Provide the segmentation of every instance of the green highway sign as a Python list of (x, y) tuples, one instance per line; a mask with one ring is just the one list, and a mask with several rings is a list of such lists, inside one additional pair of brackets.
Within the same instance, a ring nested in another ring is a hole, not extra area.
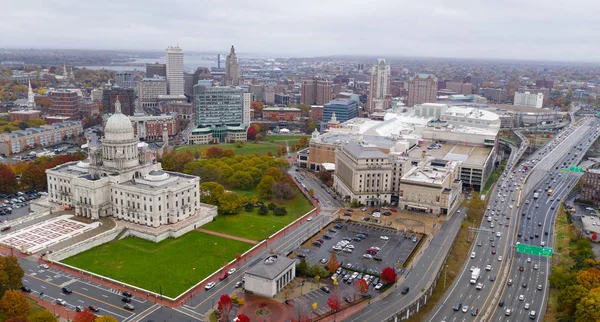
[(552, 257), (553, 253), (553, 252), (552, 248), (536, 246), (532, 245), (517, 243), (516, 247), (516, 251), (518, 252), (545, 257)]
[(578, 172), (583, 173), (585, 172), (582, 168), (573, 166), (570, 166), (568, 169), (564, 168), (563, 168), (559, 171), (564, 172), (568, 172), (566, 171), (573, 172)]

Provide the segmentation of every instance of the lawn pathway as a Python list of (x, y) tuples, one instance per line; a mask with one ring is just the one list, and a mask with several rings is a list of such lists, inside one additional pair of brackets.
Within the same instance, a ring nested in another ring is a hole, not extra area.
[(197, 231), (209, 234), (226, 238), (239, 241), (249, 243), (255, 245), (259, 243), (256, 241), (244, 238), (226, 234), (212, 231), (199, 228), (195, 229)]

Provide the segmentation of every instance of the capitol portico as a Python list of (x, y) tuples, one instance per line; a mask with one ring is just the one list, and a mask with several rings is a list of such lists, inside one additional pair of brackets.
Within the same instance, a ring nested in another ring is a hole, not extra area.
[(107, 120), (104, 136), (100, 141), (91, 139), (88, 143), (88, 159), (82, 161), (66, 163), (47, 170), (48, 192), (50, 199), (55, 202), (72, 206), (76, 215), (94, 219), (110, 216), (138, 224), (153, 227), (176, 223), (197, 214), (200, 210), (199, 177), (162, 170), (161, 164), (155, 161), (154, 157), (147, 144), (138, 140), (134, 133), (133, 127), (128, 117), (121, 113), (121, 105), (118, 99), (115, 105), (115, 113)]

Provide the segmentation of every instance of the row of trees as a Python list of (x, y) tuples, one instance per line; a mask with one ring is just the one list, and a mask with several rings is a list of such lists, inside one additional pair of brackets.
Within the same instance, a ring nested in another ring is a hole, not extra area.
[[(76, 161), (86, 158), (84, 154), (79, 153), (72, 155), (61, 155), (53, 157), (46, 156), (37, 158), (32, 162), (30, 161), (26, 162), (24, 161), (11, 164), (0, 163), (0, 193), (14, 193), (17, 189), (26, 190), (42, 190), (47, 188), (47, 179), (45, 170), (67, 162)], [(20, 176), (20, 180), (17, 180), (17, 176)]]
[(28, 128), (32, 128), (39, 127), (47, 123), (41, 118), (34, 119), (30, 119), (26, 121), (14, 120), (16, 121), (9, 121), (7, 117), (0, 117), (0, 133), (9, 133), (13, 131), (20, 130), (24, 130)]

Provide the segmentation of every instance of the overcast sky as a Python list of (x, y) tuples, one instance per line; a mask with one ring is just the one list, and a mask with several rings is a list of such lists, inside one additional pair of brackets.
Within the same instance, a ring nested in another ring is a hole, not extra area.
[(339, 55), (407, 56), (528, 59), (576, 61), (600, 61), (600, 1), (560, 0), (473, 0), (434, 1), (420, 0), (298, 0), (213, 0), (114, 0), (91, 1), (76, 0), (28, 1), (0, 0), (0, 47), (153, 50), (163, 50), (166, 46), (179, 44), (185, 51), (227, 52), (233, 43), (239, 53), (264, 53), (293, 57)]

